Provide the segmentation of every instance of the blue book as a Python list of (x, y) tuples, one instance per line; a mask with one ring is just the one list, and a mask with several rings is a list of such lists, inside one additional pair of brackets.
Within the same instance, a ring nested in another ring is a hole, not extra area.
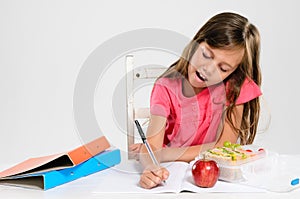
[(80, 178), (114, 166), (115, 165), (119, 164), (121, 160), (120, 155), (120, 149), (115, 149), (113, 150), (107, 150), (97, 155), (92, 157), (86, 161), (73, 167), (64, 169), (42, 172), (27, 174), (16, 175), (5, 178), (0, 179), (0, 184), (11, 185), (32, 188), (36, 188), (44, 190), (47, 190), (52, 188), (69, 182)]

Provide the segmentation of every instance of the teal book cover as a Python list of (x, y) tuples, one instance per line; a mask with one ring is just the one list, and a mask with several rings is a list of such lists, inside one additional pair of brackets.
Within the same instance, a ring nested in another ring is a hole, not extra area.
[(104, 151), (97, 155), (92, 157), (86, 161), (76, 166), (69, 168), (57, 170), (36, 173), (20, 175), (17, 175), (6, 178), (0, 180), (0, 184), (5, 185), (9, 185), (46, 190), (50, 189), (55, 187), (75, 180), (114, 166), (120, 163), (121, 159), (120, 154), (120, 149), (114, 149), (112, 150), (108, 150)]

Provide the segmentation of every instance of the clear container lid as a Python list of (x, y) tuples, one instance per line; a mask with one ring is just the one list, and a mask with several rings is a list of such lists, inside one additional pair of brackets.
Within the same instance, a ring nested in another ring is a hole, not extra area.
[(287, 192), (300, 187), (299, 181), (300, 175), (300, 155), (280, 155), (276, 153), (269, 152), (267, 156), (264, 158), (247, 165), (242, 166), (241, 169), (243, 176), (245, 180), (241, 183), (247, 185), (258, 187), (266, 189), (270, 191), (279, 192)]

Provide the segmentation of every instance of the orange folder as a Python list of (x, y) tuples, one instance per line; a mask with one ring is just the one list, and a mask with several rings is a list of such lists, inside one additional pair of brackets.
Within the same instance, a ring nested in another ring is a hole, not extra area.
[(75, 149), (68, 152), (57, 154), (52, 155), (33, 158), (28, 159), (12, 167), (0, 172), (0, 178), (3, 178), (23, 174), (28, 174), (47, 171), (55, 170), (73, 167), (85, 161), (109, 148), (110, 144), (104, 136), (102, 136), (94, 140)]

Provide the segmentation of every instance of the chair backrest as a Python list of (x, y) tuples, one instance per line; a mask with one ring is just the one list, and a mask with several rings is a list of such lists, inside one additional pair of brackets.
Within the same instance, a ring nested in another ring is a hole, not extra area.
[[(135, 102), (139, 99), (135, 99), (135, 92), (140, 89), (147, 86), (153, 85), (155, 81), (167, 68), (162, 66), (153, 64), (149, 65), (145, 65), (137, 67), (134, 67), (134, 55), (128, 55), (125, 57), (126, 73), (126, 95), (127, 103), (127, 143), (128, 151), (129, 152), (129, 146), (133, 144), (141, 141), (141, 140), (134, 124), (134, 120), (141, 120), (142, 128), (147, 128), (143, 125), (149, 120), (150, 115), (150, 111), (149, 104), (145, 107), (137, 107)], [(130, 160), (132, 157), (128, 152), (128, 157)]]

